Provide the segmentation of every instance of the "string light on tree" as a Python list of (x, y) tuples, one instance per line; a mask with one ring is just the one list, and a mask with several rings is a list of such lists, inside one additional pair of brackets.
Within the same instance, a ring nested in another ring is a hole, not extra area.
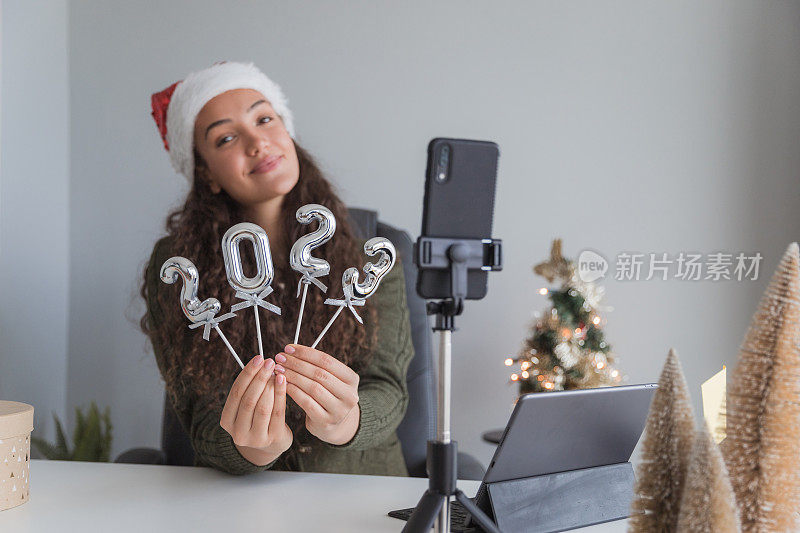
[(615, 366), (615, 358), (609, 345), (605, 342), (602, 328), (604, 321), (600, 313), (600, 303), (605, 289), (579, 279), (574, 262), (562, 256), (560, 238), (553, 241), (550, 259), (535, 266), (533, 271), (555, 286), (539, 288), (538, 294), (547, 297), (552, 305), (548, 312), (537, 313), (528, 338), (516, 358), (505, 358), (505, 367), (518, 366), (509, 379), (519, 384), (520, 393), (587, 388), (616, 385), (624, 381), (625, 377)]

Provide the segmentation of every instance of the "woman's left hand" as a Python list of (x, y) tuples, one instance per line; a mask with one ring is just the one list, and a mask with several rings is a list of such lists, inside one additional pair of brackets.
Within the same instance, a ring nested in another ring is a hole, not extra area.
[(303, 345), (292, 344), (285, 347), (285, 353), (275, 355), (276, 364), (275, 371), (286, 375), (287, 393), (306, 412), (306, 426), (309, 432), (325, 442), (338, 445), (349, 442), (357, 431), (360, 419), (359, 397), (358, 393), (359, 375), (343, 363), (326, 353)]

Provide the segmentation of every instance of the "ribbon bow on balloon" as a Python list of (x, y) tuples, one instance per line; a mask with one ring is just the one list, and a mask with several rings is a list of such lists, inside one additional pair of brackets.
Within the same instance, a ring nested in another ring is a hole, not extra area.
[(345, 294), (345, 296), (343, 300), (329, 298), (324, 301), (324, 304), (342, 307), (346, 307), (352, 312), (356, 319), (360, 324), (363, 324), (363, 320), (354, 308), (354, 306), (365, 306), (365, 300), (356, 300), (352, 299), (349, 295)]
[(248, 293), (241, 291), (236, 291), (235, 296), (246, 301), (232, 305), (231, 310), (236, 311), (250, 307), (260, 306), (278, 315), (281, 315), (281, 308), (264, 300), (274, 290), (269, 286), (259, 294), (252, 293)]
[(297, 297), (300, 297), (301, 288), (305, 285), (307, 285), (310, 283), (316, 285), (323, 293), (327, 293), (327, 287), (318, 279), (307, 272), (303, 272), (298, 284), (297, 293)]
[(210, 336), (210, 332), (212, 328), (216, 329), (219, 333), (218, 324), (223, 321), (236, 316), (234, 313), (227, 313), (218, 317), (211, 316), (202, 321), (191, 323), (188, 327), (191, 329), (195, 329), (203, 326), (203, 339), (209, 342)]

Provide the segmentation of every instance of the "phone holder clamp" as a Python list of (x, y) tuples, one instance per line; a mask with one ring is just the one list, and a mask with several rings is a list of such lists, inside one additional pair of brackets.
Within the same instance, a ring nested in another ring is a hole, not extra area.
[(450, 297), (438, 302), (427, 302), (427, 315), (436, 315), (436, 324), (434, 330), (455, 330), (454, 318), (463, 312), (463, 300), (467, 297), (468, 285), (468, 270), (502, 271), (502, 239), (462, 239), (431, 237), (419, 237), (415, 247), (417, 264), (420, 269), (433, 269), (450, 270)]

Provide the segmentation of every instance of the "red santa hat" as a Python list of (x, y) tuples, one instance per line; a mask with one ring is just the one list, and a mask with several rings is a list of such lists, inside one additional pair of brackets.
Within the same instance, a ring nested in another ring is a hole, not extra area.
[(152, 114), (170, 157), (173, 168), (192, 182), (194, 178), (194, 168), (193, 137), (195, 120), (203, 106), (214, 97), (224, 92), (235, 89), (253, 89), (258, 91), (265, 97), (282, 120), (286, 129), (291, 137), (295, 136), (292, 116), (287, 100), (280, 87), (270, 79), (251, 63), (229, 62), (219, 62), (205, 69), (192, 73), (182, 80), (151, 96)]

